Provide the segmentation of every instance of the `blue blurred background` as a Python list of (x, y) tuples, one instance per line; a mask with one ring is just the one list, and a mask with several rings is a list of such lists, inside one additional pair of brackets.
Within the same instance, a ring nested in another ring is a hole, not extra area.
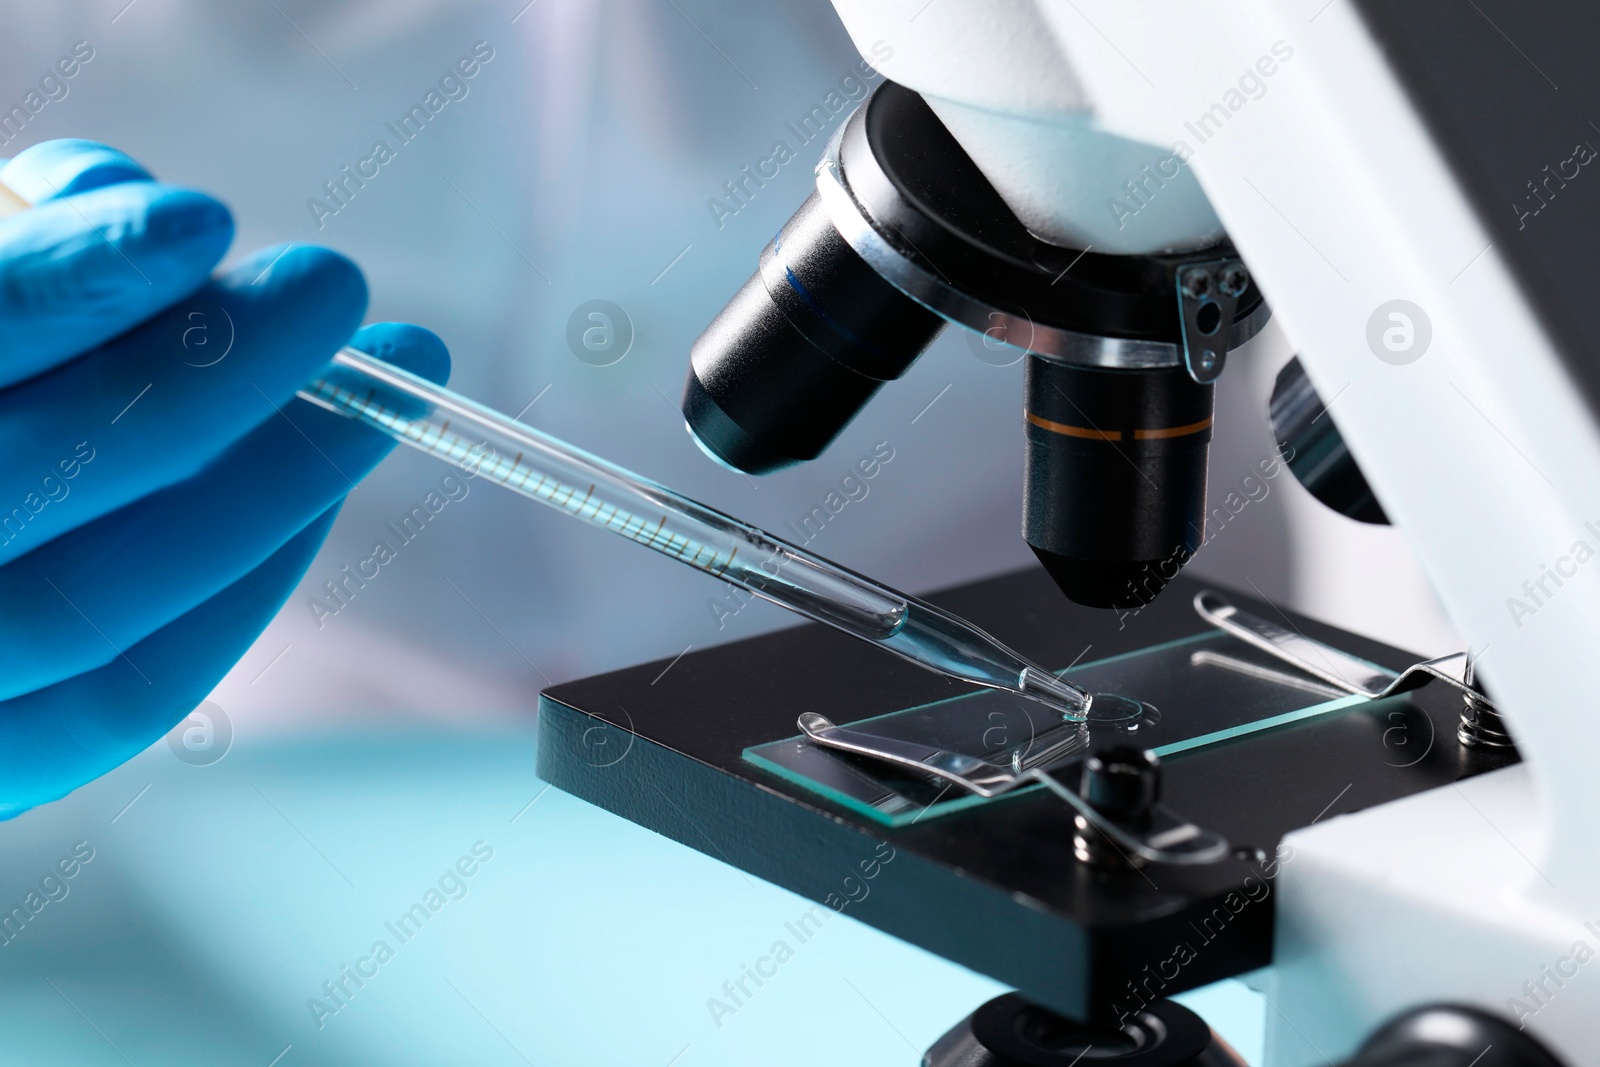
[[(536, 694), (548, 684), (790, 625), (779, 610), (757, 603), (718, 626), (714, 582), (481, 485), (444, 510), (337, 614), (313, 613), (311, 599), (438, 483), (442, 467), (398, 453), (354, 493), (299, 592), (211, 699), (232, 726), (231, 751), (213, 766), (189, 766), (163, 744), (63, 801), (0, 826), (0, 905), (18, 903), (49, 865), (84, 840), (95, 856), (0, 955), (0, 1063), (368, 1063), (705, 1064), (906, 1063), (999, 986), (846, 919), (833, 922), (734, 1017), (715, 1024), (705, 1004), (810, 904), (545, 787), (532, 775)], [(1018, 531), (1021, 493), (1020, 365), (1000, 366), (951, 330), (815, 463), (757, 481), (713, 466), (692, 446), (676, 407), (691, 341), (754, 267), (759, 250), (806, 194), (820, 143), (802, 145), (786, 125), (841, 88), (860, 62), (824, 0), (503, 0), (239, 0), (114, 0), (76, 4), (0, 3), (0, 104), (10, 107), (74, 42), (89, 41), (95, 57), (0, 153), (59, 136), (89, 137), (122, 147), (165, 179), (213, 191), (234, 207), (241, 235), (232, 258), (281, 239), (327, 244), (360, 262), (372, 286), (371, 320), (412, 320), (438, 331), (455, 353), (454, 388), (750, 520), (775, 529), (808, 511), (876, 441), (890, 442), (896, 457), (811, 547), (917, 593), (1032, 564)], [(1399, 536), (1326, 515), (1285, 477), (1201, 553), (1193, 568), (1404, 645), (1451, 647), (1452, 638)], [(1262, 416), (1272, 377), (1291, 353), (1272, 329), (1235, 358), (1221, 389), (1212, 486), (1231, 489), (1273, 447)], [(475, 844), (494, 849), (455, 899), (330, 1018), (308, 1005)], [(421, 133), (340, 203), (326, 191), (473, 49), (490, 56)], [(626, 353), (580, 358), (566, 339), (573, 312), (594, 299), (620, 306), (633, 336)], [(1248, 1057), (1257, 1056), (1261, 1004), (1237, 982), (1193, 999)], [(781, 141), (797, 156), (732, 215), (708, 203)]]

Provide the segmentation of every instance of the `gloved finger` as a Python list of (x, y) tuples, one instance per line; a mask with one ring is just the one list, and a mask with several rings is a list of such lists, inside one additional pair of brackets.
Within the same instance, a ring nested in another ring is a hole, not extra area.
[[(304, 527), (338, 501), (392, 449), (393, 440), (353, 420), (297, 400), (229, 448), (201, 473), (69, 532), (0, 569), (0, 701), (40, 689), (109, 663), (117, 654), (213, 596), (256, 567)], [(449, 357), (443, 342), (427, 330), (402, 323), (364, 327), (350, 342), (363, 351), (437, 382), (448, 377)], [(428, 515), (467, 494), (467, 483), (459, 472), (421, 498)]]
[(234, 225), (227, 207), (203, 194), (145, 181), (113, 185), (47, 203), (0, 220), (0, 387), (23, 381), (122, 334), (202, 287), (232, 241)]
[(289, 596), (328, 532), (338, 507), (328, 510), (248, 575), (140, 643), (124, 649), (108, 666), (0, 704), (0, 818), (10, 818), (29, 808), (56, 799), (121, 764), (154, 742), (201, 702), (253, 642)]
[(10, 539), (0, 546), (0, 564), (146, 495), (193, 476), (254, 427), (278, 415), (299, 387), (316, 374), (356, 330), (366, 303), (366, 283), (351, 261), (327, 250), (303, 246), (267, 251), (204, 286), (197, 295), (93, 352), (0, 394), (0, 530)]
[(153, 181), (152, 175), (141, 165), (121, 151), (97, 142), (80, 139), (58, 139), (31, 146), (0, 167), (0, 181), (28, 202), (35, 204), (124, 182)]

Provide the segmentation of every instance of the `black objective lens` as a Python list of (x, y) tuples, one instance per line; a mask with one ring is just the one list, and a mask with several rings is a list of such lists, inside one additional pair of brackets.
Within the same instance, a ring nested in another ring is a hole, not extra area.
[(1030, 353), (1025, 368), (1025, 427), (1027, 439), (1023, 534), (1036, 555), (1070, 599), (1091, 607), (1130, 608), (1149, 603), (1201, 545), (1204, 529), (1208, 448), (1212, 436), (1213, 386), (1196, 383), (1183, 368), (1131, 370), (1072, 365)]
[(900, 377), (944, 325), (942, 320), (883, 280), (840, 236), (814, 192), (762, 253), (759, 268), (693, 345), (682, 405), (691, 432), (706, 449), (731, 466), (750, 473), (767, 473), (817, 457), (885, 382)]
[(1276, 378), (1269, 406), (1270, 420), (1284, 460), (1301, 484), (1319, 501), (1343, 515), (1368, 524), (1389, 524), (1387, 517), (1343, 439), (1333, 419), (1296, 357), (1286, 364)]

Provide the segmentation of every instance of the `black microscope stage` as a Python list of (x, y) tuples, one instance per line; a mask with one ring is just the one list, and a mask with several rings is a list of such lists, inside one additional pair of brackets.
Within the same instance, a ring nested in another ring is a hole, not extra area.
[[(1274, 910), (1272, 879), (1290, 854), (1276, 855), (1282, 836), (1310, 824), (1435, 787), (1514, 761), (1509, 751), (1462, 747), (1455, 736), (1462, 698), (1447, 686), (1433, 685), (1404, 697), (1359, 704), (1169, 756), (1162, 762), (1164, 804), (1237, 845), (1236, 857), (1210, 866), (1101, 870), (1074, 858), (1072, 814), (1062, 801), (1038, 789), (893, 826), (745, 759), (746, 749), (797, 736), (799, 714), (819, 711), (840, 726), (973, 691), (825, 627), (808, 625), (684, 655), (671, 669), (662, 661), (551, 687), (540, 699), (538, 774), (555, 786), (700, 851), (819, 902), (839, 905), (870, 868), (871, 892), (845, 910), (855, 918), (1017, 988), (1033, 1000), (1074, 1018), (1108, 1020), (1153, 1000), (1265, 966), (1271, 962)], [(1211, 632), (1190, 605), (1202, 584), (1180, 576), (1152, 605), (1125, 617), (1068, 603), (1042, 568), (1032, 568), (929, 596), (1046, 667), (1095, 662)], [(1397, 672), (1422, 658), (1294, 615), (1252, 597), (1227, 592), (1237, 605)], [(875, 865), (880, 841), (894, 848), (892, 864)]]

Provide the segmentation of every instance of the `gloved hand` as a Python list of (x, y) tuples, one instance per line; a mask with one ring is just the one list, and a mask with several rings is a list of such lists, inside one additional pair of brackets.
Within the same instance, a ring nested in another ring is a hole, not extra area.
[(64, 795), (155, 743), (207, 695), (287, 599), (326, 535), (345, 495), (392, 447), (384, 436), (292, 397), (345, 342), (439, 382), (448, 375), (449, 355), (433, 333), (392, 323), (357, 330), (368, 300), (364, 280), (353, 263), (325, 249), (289, 246), (262, 250), (228, 273), (211, 276), (234, 235), (229, 211), (210, 196), (157, 183), (140, 165), (114, 149), (85, 141), (55, 141), (29, 148), (0, 169), (0, 180), (37, 207), (0, 219), (0, 819)]

